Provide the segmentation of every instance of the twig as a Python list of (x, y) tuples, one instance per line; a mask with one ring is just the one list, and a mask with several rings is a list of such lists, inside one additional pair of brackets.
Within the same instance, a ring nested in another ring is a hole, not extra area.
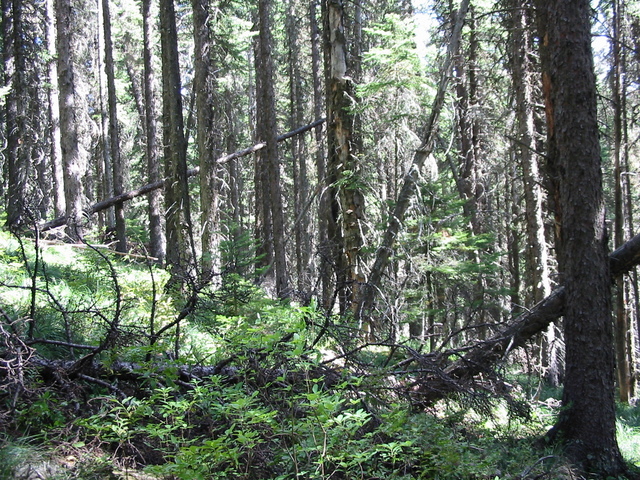
[(104, 387), (114, 392), (123, 399), (127, 397), (126, 393), (115, 386), (108, 382), (82, 373), (77, 373), (77, 377), (81, 379)]
[(520, 476), (521, 479), (525, 479), (532, 471), (537, 465), (549, 459), (556, 458), (556, 456), (554, 455), (549, 455), (539, 459), (532, 465), (525, 470)]
[(78, 344), (70, 342), (55, 340), (44, 339), (40, 338), (41, 339), (33, 339), (25, 342), (26, 345), (45, 344), (54, 345), (72, 348), (91, 350), (96, 350), (99, 348), (95, 346), (86, 345), (82, 344)]

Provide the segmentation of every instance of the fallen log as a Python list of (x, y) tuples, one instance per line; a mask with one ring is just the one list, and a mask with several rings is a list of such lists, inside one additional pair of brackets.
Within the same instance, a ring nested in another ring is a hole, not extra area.
[[(170, 179), (166, 178), (165, 179), (145, 185), (141, 187), (104, 200), (94, 204), (87, 208), (84, 213), (87, 217), (111, 207), (149, 193), (152, 191), (162, 188), (170, 182)], [(220, 164), (228, 162), (233, 159), (242, 157), (263, 149), (267, 145), (262, 142), (249, 147), (218, 158), (216, 162)], [(298, 128), (277, 137), (277, 141), (280, 142), (306, 132), (324, 123), (325, 119), (321, 118), (310, 124)], [(39, 225), (38, 229), (42, 232), (65, 225), (67, 220), (67, 216), (62, 216)], [(199, 167), (188, 169), (187, 176), (192, 177), (199, 174)]]
[[(542, 332), (552, 323), (564, 314), (565, 288), (561, 286), (527, 312), (514, 319), (503, 329), (494, 336), (471, 347), (464, 356), (435, 374), (430, 374), (420, 379), (420, 403), (429, 404), (459, 390), (460, 385), (470, 382), (473, 378), (482, 373), (492, 373), (497, 363), (505, 359), (510, 352), (524, 345), (536, 335)], [(632, 238), (610, 254), (610, 271), (612, 279), (625, 274), (640, 263), (640, 234)]]
[[(410, 384), (406, 384), (408, 393), (416, 405), (426, 406), (457, 392), (470, 392), (476, 388), (485, 390), (495, 377), (496, 365), (505, 360), (509, 353), (524, 345), (536, 335), (542, 332), (553, 322), (563, 315), (565, 292), (564, 287), (557, 287), (550, 295), (527, 312), (514, 319), (492, 337), (453, 352), (423, 355), (413, 351), (410, 359), (401, 362), (402, 369), (394, 368), (386, 375), (408, 376), (414, 380)], [(46, 340), (36, 340), (25, 343), (14, 334), (4, 332), (5, 336), (19, 343), (16, 356), (22, 358), (20, 365), (24, 368), (29, 365), (54, 376), (60, 375), (71, 380), (74, 376), (104, 386), (104, 378), (112, 379), (109, 385), (116, 385), (112, 381), (126, 379), (136, 382), (144, 377), (143, 373), (150, 371), (148, 366), (142, 366), (128, 362), (115, 362), (107, 368), (99, 363), (88, 362), (80, 371), (74, 371), (75, 360), (49, 360), (31, 354), (33, 343), (56, 343), (76, 348), (91, 349), (96, 347), (68, 344)], [(178, 379), (186, 389), (190, 382), (212, 375), (221, 375), (232, 382), (237, 376), (237, 366), (233, 366), (234, 358), (230, 358), (213, 366), (195, 366), (183, 365), (178, 367)], [(640, 263), (640, 235), (637, 235), (610, 254), (610, 270), (612, 279), (628, 272)], [(11, 358), (7, 357), (0, 366), (0, 376), (10, 376), (14, 367), (9, 365)], [(460, 354), (467, 352), (454, 362), (447, 364), (446, 360), (450, 354)], [(163, 377), (163, 365), (156, 366), (158, 378)], [(330, 367), (323, 373), (336, 374)], [(117, 394), (121, 394), (121, 390), (111, 388)], [(283, 342), (288, 341), (288, 337), (283, 337)]]

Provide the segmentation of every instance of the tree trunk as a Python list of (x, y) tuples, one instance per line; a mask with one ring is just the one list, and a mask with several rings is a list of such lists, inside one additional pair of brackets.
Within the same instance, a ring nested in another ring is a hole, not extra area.
[(477, 67), (477, 39), (473, 7), (469, 7), (469, 22), (470, 28), (468, 55), (456, 55), (453, 68), (456, 90), (457, 129), (460, 142), (460, 166), (458, 173), (459, 191), (464, 202), (463, 209), (465, 215), (469, 221), (474, 236), (484, 232), (480, 216), (480, 190), (481, 186), (479, 175), (480, 166), (479, 137), (479, 124), (477, 111), (479, 107), (478, 100), (478, 88), (476, 71)]
[[(254, 156), (254, 184), (255, 192), (254, 199), (255, 205), (254, 234), (256, 245), (256, 272), (260, 277), (260, 281), (271, 286), (275, 284), (273, 240), (273, 223), (269, 199), (269, 194), (267, 158), (264, 152)], [(263, 95), (261, 93), (263, 89), (263, 69), (260, 42), (259, 36), (255, 36), (253, 45), (254, 49), (255, 75), (255, 141), (266, 145), (265, 137), (269, 134), (263, 130), (268, 126), (264, 123), (263, 116), (265, 108)], [(255, 12), (258, 16), (257, 23), (259, 22), (259, 12)]]
[[(329, 228), (330, 208), (328, 191), (324, 187), (328, 181), (326, 177), (326, 157), (323, 139), (322, 128), (317, 127), (315, 131), (315, 159), (318, 184), (322, 189), (318, 199), (318, 222), (317, 226), (318, 236), (317, 240), (318, 246), (318, 270), (320, 281), (320, 305), (325, 311), (329, 311), (332, 305), (330, 248), (329, 239)], [(321, 116), (324, 108), (324, 96), (322, 90), (322, 63), (320, 46), (322, 45), (322, 38), (318, 23), (317, 12), (318, 0), (311, 0), (309, 13), (311, 45), (311, 61), (313, 84), (313, 105), (315, 117)]]
[(84, 113), (82, 109), (82, 103), (76, 90), (79, 79), (74, 65), (75, 39), (77, 31), (73, 9), (83, 9), (82, 5), (76, 4), (71, 0), (57, 0), (56, 7), (58, 66), (61, 148), (63, 163), (67, 226), (66, 233), (73, 240), (78, 241), (83, 235), (82, 219), (84, 203), (84, 197), (83, 178), (86, 170), (87, 152), (82, 142), (80, 131), (80, 122), (84, 121)]
[[(510, 214), (505, 225), (507, 241), (508, 260), (508, 264), (510, 288), (510, 310), (512, 313), (521, 309), (522, 302), (520, 298), (520, 293), (522, 288), (521, 261), (520, 249), (521, 239), (521, 226), (518, 220), (521, 208), (521, 197), (517, 191), (516, 183), (517, 169), (511, 168), (512, 174), (505, 179), (506, 202), (510, 207)], [(514, 158), (513, 164), (518, 163)]]
[[(297, 290), (304, 293), (308, 288), (307, 276), (311, 249), (310, 245), (309, 218), (304, 211), (304, 206), (307, 202), (309, 194), (309, 186), (307, 168), (307, 153), (304, 149), (304, 138), (296, 137), (290, 143), (290, 148), (293, 170), (294, 194), (294, 214), (295, 222), (294, 226)], [(292, 128), (302, 123), (304, 115), (304, 95), (302, 83), (303, 79), (300, 69), (300, 61), (299, 30), (300, 22), (295, 2), (290, 2), (287, 11), (287, 33), (288, 57), (290, 125)]]
[(276, 295), (280, 298), (287, 298), (290, 294), (285, 248), (285, 241), (286, 237), (280, 175), (280, 168), (277, 143), (277, 123), (274, 84), (275, 77), (272, 51), (273, 45), (273, 40), (271, 32), (271, 12), (272, 8), (270, 0), (260, 0), (258, 7), (259, 27), (258, 54), (256, 58), (256, 64), (260, 68), (256, 71), (257, 87), (257, 130), (262, 140), (266, 145), (259, 155), (259, 163), (262, 172), (263, 194), (264, 209), (269, 210), (271, 223), (271, 238), (266, 240), (272, 243), (272, 249), (274, 257)]
[[(161, 169), (158, 157), (156, 97), (154, 79), (152, 39), (152, 31), (153, 17), (151, 11), (151, 0), (142, 0), (143, 38), (143, 51), (144, 67), (143, 86), (145, 102), (145, 111), (144, 124), (146, 143), (145, 153), (146, 157), (148, 177), (150, 183), (161, 181)], [(161, 265), (164, 261), (166, 248), (166, 241), (164, 229), (164, 217), (162, 211), (162, 191), (157, 189), (148, 193), (149, 237), (149, 252), (151, 256), (157, 258)]]
[(171, 274), (169, 288), (182, 285), (187, 279), (189, 265), (193, 257), (190, 242), (191, 235), (190, 200), (188, 192), (186, 155), (186, 141), (184, 135), (184, 128), (177, 34), (175, 13), (173, 0), (161, 0), (159, 13), (162, 51), (163, 103), (163, 128), (165, 175), (171, 181), (165, 190), (166, 232), (167, 239), (166, 262)]
[(218, 200), (217, 159), (221, 148), (220, 131), (220, 126), (215, 120), (214, 106), (220, 103), (216, 98), (216, 84), (215, 73), (212, 63), (212, 43), (209, 22), (214, 21), (216, 14), (210, 10), (209, 0), (192, 0), (194, 37), (194, 66), (195, 70), (194, 87), (196, 110), (197, 151), (200, 162), (201, 243), (202, 256), (201, 261), (201, 273), (204, 279), (211, 279), (218, 261)]
[[(618, 247), (624, 242), (624, 229), (625, 223), (623, 203), (623, 190), (622, 167), (624, 163), (622, 144), (622, 94), (621, 90), (622, 70), (620, 45), (622, 41), (621, 35), (621, 24), (622, 18), (621, 5), (618, 0), (613, 0), (613, 35), (611, 42), (613, 61), (611, 76), (612, 88), (613, 118), (613, 125), (614, 195), (614, 247)], [(631, 389), (630, 361), (629, 357), (630, 345), (628, 311), (626, 305), (625, 278), (617, 278), (615, 284), (615, 319), (616, 369), (619, 393), (619, 400), (624, 403), (628, 403), (630, 399)]]
[[(525, 268), (527, 283), (527, 303), (538, 303), (551, 293), (551, 277), (549, 263), (549, 250), (547, 245), (544, 221), (544, 198), (538, 157), (536, 153), (536, 116), (535, 112), (536, 98), (534, 85), (535, 59), (532, 34), (533, 28), (531, 5), (521, 8), (521, 2), (513, 1), (510, 21), (511, 67), (516, 104), (517, 138), (517, 148), (524, 186), (526, 229)], [(555, 325), (551, 325), (546, 333), (541, 346), (542, 352), (542, 365), (545, 371), (545, 376), (551, 385), (557, 386), (560, 382), (560, 371), (557, 333)]]
[(27, 203), (29, 197), (27, 189), (30, 168), (28, 135), (26, 121), (26, 103), (28, 99), (26, 80), (25, 36), (22, 0), (3, 0), (2, 4), (3, 16), (3, 43), (5, 84), (11, 86), (7, 96), (5, 109), (6, 145), (5, 153), (7, 177), (7, 198), (6, 211), (7, 215), (6, 224), (9, 228), (18, 228), (29, 221), (28, 215), (29, 207)]
[(363, 242), (364, 199), (359, 186), (359, 167), (352, 138), (355, 114), (353, 112), (355, 93), (352, 79), (348, 76), (347, 51), (343, 21), (344, 14), (342, 0), (326, 0), (324, 16), (325, 28), (325, 56), (328, 161), (327, 166), (331, 207), (329, 239), (333, 249), (333, 258), (335, 262), (336, 286), (339, 293), (341, 314), (350, 311), (355, 314), (359, 313), (360, 286), (364, 282), (360, 254)]
[[(96, 162), (94, 174), (96, 198), (112, 197), (114, 191), (113, 184), (113, 165), (111, 151), (111, 143), (109, 139), (109, 118), (108, 109), (106, 69), (103, 55), (98, 54), (96, 59), (97, 67), (97, 77), (98, 99), (100, 127), (95, 156), (99, 152), (101, 161)], [(115, 231), (115, 208), (110, 208), (98, 214), (98, 227), (107, 231)], [(104, 26), (103, 9), (98, 7), (97, 14), (97, 48), (99, 52), (105, 52)], [(88, 178), (86, 188), (90, 189)]]
[[(640, 389), (640, 292), (638, 286), (638, 276), (636, 268), (627, 276), (627, 295), (630, 331), (632, 337), (630, 357), (632, 383), (631, 388), (631, 396), (636, 398)], [(625, 172), (631, 173), (630, 160), (630, 152), (631, 146), (629, 138), (629, 123), (627, 101), (628, 84), (627, 75), (627, 48), (621, 50), (621, 74), (622, 78), (620, 99), (621, 103), (622, 131), (622, 156), (624, 163), (623, 167)], [(635, 199), (630, 173), (623, 176), (623, 189), (624, 215), (626, 220), (625, 231), (627, 238), (635, 237), (634, 215)], [(626, 12), (622, 17), (622, 41), (628, 41), (630, 35)]]
[(55, 21), (54, 0), (46, 0), (46, 26), (47, 48), (48, 53), (51, 59), (47, 62), (48, 66), (48, 79), (49, 83), (48, 94), (49, 135), (50, 149), (50, 163), (51, 169), (54, 215), (56, 218), (65, 214), (64, 179), (62, 164), (60, 129), (59, 97), (58, 86), (56, 41), (56, 28)]
[[(240, 258), (243, 242), (242, 243), (244, 208), (242, 195), (243, 189), (243, 178), (239, 163), (235, 157), (224, 164), (228, 177), (229, 192), (226, 199), (227, 207), (220, 210), (225, 217), (223, 226), (226, 230), (229, 248), (221, 250), (221, 261), (224, 266), (240, 274), (245, 274), (246, 265), (246, 257)], [(238, 125), (237, 119), (233, 112), (233, 98), (230, 94), (225, 96), (224, 110), (225, 126), (225, 143), (227, 151), (232, 151), (237, 147)], [(246, 251), (241, 253), (246, 256)]]
[[(108, 140), (110, 144), (111, 161), (113, 172), (113, 197), (124, 193), (125, 183), (124, 168), (120, 151), (120, 137), (118, 123), (113, 50), (113, 45), (111, 33), (111, 23), (109, 5), (109, 0), (102, 0), (104, 39), (104, 47), (105, 59), (104, 64), (107, 82), (108, 115), (109, 121), (109, 131)], [(114, 205), (116, 241), (116, 251), (123, 253), (127, 251), (126, 225), (124, 203)]]
[(624, 473), (625, 467), (615, 438), (614, 363), (610, 281), (603, 199), (601, 165), (596, 108), (596, 87), (591, 46), (590, 4), (588, 0), (561, 0), (548, 3), (548, 36), (542, 40), (548, 45), (550, 60), (549, 78), (552, 122), (548, 126), (548, 134), (555, 143), (559, 176), (562, 241), (559, 252), (559, 271), (566, 290), (564, 316), (566, 355), (566, 373), (563, 396), (563, 409), (554, 429), (567, 445), (570, 457), (582, 468), (614, 476)]
[[(487, 229), (483, 216), (487, 201), (484, 185), (481, 145), (480, 137), (482, 128), (478, 111), (481, 107), (480, 88), (477, 72), (478, 68), (478, 50), (479, 46), (474, 8), (470, 5), (468, 19), (468, 49), (466, 55), (460, 54), (455, 57), (453, 72), (456, 83), (456, 93), (457, 127), (460, 144), (460, 166), (457, 180), (463, 206), (463, 212), (469, 223), (471, 234), (475, 236), (486, 233)], [(486, 334), (489, 321), (487, 313), (489, 307), (485, 305), (485, 292), (489, 289), (484, 272), (480, 271), (473, 286), (473, 304), (483, 306), (476, 311), (469, 312), (469, 316), (466, 320), (467, 325), (473, 323), (481, 326), (477, 329), (477, 335), (481, 340)], [(481, 261), (481, 252), (477, 249), (469, 251), (469, 260), (480, 267)]]

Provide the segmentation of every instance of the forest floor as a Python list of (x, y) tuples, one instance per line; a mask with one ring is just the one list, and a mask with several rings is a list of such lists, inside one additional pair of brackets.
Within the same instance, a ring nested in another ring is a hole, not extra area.
[[(546, 387), (518, 356), (501, 368), (509, 393), (495, 396), (491, 389), (469, 391), (424, 407), (411, 398), (420, 377), (415, 371), (399, 371), (406, 361), (399, 353), (407, 344), (363, 347), (355, 344), (346, 325), (334, 325), (312, 307), (276, 302), (238, 276), (230, 276), (216, 289), (199, 291), (197, 303), (160, 293), (166, 274), (152, 266), (115, 256), (104, 250), (48, 244), (38, 249), (31, 240), (22, 240), (0, 233), (0, 480), (50, 480), (327, 479), (406, 480), (411, 479), (512, 480), (597, 478), (576, 474), (558, 447), (544, 443), (544, 434), (553, 424), (559, 409), (561, 390)], [(630, 467), (640, 469), (640, 407), (618, 406), (618, 443)]]

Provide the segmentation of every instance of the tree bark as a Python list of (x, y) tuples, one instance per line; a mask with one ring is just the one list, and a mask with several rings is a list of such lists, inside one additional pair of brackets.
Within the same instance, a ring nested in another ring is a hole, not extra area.
[(565, 287), (564, 323), (566, 352), (566, 371), (563, 394), (563, 409), (553, 430), (567, 446), (569, 456), (582, 468), (613, 476), (624, 473), (625, 467), (615, 437), (615, 413), (614, 354), (611, 309), (611, 279), (606, 255), (607, 239), (605, 222), (599, 138), (596, 108), (597, 100), (591, 41), (590, 4), (588, 0), (560, 0), (548, 4), (548, 44), (550, 59), (549, 75), (553, 123), (549, 127), (556, 148), (559, 179), (562, 242), (559, 251), (559, 272)]
[[(311, 250), (309, 224), (309, 217), (302, 212), (309, 195), (309, 185), (307, 167), (307, 154), (303, 137), (296, 137), (290, 143), (290, 150), (292, 161), (294, 192), (294, 217), (296, 221), (294, 225), (297, 291), (304, 292), (308, 289), (307, 277)], [(299, 35), (300, 19), (295, 2), (290, 2), (287, 9), (286, 21), (288, 58), (289, 92), (289, 122), (291, 127), (302, 124), (304, 116), (304, 93), (302, 83), (303, 79), (300, 69), (300, 54)]]
[[(258, 54), (256, 58), (256, 64), (259, 68), (256, 73), (257, 85), (257, 130), (261, 138), (266, 143), (265, 149), (261, 151), (258, 161), (262, 175), (263, 210), (270, 212), (265, 219), (266, 232), (270, 232), (270, 238), (264, 238), (260, 240), (271, 243), (275, 273), (275, 281), (276, 293), (279, 298), (287, 298), (290, 294), (285, 247), (286, 237), (280, 175), (280, 166), (277, 142), (277, 121), (274, 85), (275, 77), (272, 51), (273, 41), (271, 30), (271, 22), (272, 8), (270, 0), (261, 0), (258, 4), (259, 27)], [(269, 221), (272, 225), (266, 225)]]
[[(161, 186), (165, 186), (161, 178), (161, 169), (158, 157), (156, 96), (154, 80), (152, 29), (153, 19), (151, 11), (151, 0), (142, 0), (143, 38), (143, 58), (144, 64), (143, 87), (145, 102), (145, 110), (144, 125), (146, 142), (145, 149), (148, 177), (151, 183), (161, 182)], [(164, 216), (162, 210), (162, 191), (155, 189), (148, 192), (149, 240), (149, 252), (151, 256), (157, 258), (159, 263), (163, 265), (166, 251), (166, 241), (164, 227)]]
[(7, 179), (6, 225), (10, 228), (18, 228), (28, 221), (28, 181), (30, 166), (30, 162), (27, 156), (29, 152), (28, 137), (26, 121), (26, 113), (27, 92), (25, 81), (26, 77), (25, 39), (23, 9), (22, 0), (3, 0), (2, 4), (3, 16), (2, 24), (5, 84), (10, 86), (6, 101), (5, 111), (6, 145), (5, 152)]
[[(324, 187), (318, 198), (317, 216), (318, 272), (320, 283), (320, 304), (324, 311), (329, 311), (332, 303), (330, 262), (330, 247), (328, 235), (329, 202), (328, 192)], [(318, 20), (318, 4), (320, 0), (311, 0), (310, 4), (309, 15), (311, 46), (311, 64), (313, 84), (313, 105), (315, 118), (321, 117), (324, 107), (324, 97), (322, 89), (322, 59), (321, 50), (322, 40)], [(323, 139), (322, 130), (319, 125), (315, 131), (315, 156), (316, 172), (318, 184), (323, 186), (327, 184), (326, 173), (326, 156)]]
[[(111, 161), (113, 172), (113, 197), (124, 193), (125, 176), (120, 149), (120, 136), (118, 124), (117, 105), (113, 51), (113, 44), (111, 32), (111, 22), (109, 4), (109, 0), (102, 0), (104, 39), (104, 51), (105, 59), (104, 64), (107, 82), (108, 117), (109, 121), (109, 131), (108, 140), (110, 144)], [(124, 203), (118, 203), (114, 207), (116, 242), (116, 251), (123, 253), (127, 251), (126, 225)]]
[[(613, 7), (612, 16), (613, 35), (611, 42), (613, 61), (611, 76), (612, 86), (613, 120), (613, 128), (614, 190), (614, 244), (616, 248), (622, 244), (624, 237), (625, 218), (623, 204), (623, 188), (622, 167), (624, 163), (622, 143), (622, 72), (620, 43), (622, 43), (621, 32), (622, 19), (621, 2), (615, 0), (611, 3)], [(626, 299), (625, 278), (617, 278), (615, 284), (615, 327), (616, 369), (620, 401), (627, 404), (630, 400), (632, 385), (629, 353), (630, 349), (629, 318)]]
[(48, 62), (48, 80), (50, 85), (48, 91), (48, 96), (49, 102), (48, 107), (50, 127), (49, 126), (50, 156), (51, 174), (53, 182), (53, 195), (54, 217), (61, 217), (65, 212), (64, 179), (62, 164), (62, 159), (60, 129), (60, 114), (57, 67), (56, 34), (56, 29), (54, 5), (54, 0), (46, 0), (46, 14), (47, 20), (46, 24), (47, 50), (51, 58)]
[[(533, 29), (532, 6), (528, 4), (521, 8), (522, 3), (514, 0), (511, 4), (510, 20), (511, 67), (516, 104), (517, 138), (517, 149), (524, 187), (526, 230), (525, 263), (527, 301), (536, 304), (551, 293), (550, 253), (547, 244), (544, 221), (544, 197), (539, 157), (536, 153), (536, 94), (534, 78), (535, 68), (535, 54), (533, 46)], [(551, 325), (544, 336), (541, 346), (541, 361), (547, 380), (556, 387), (560, 382), (560, 371), (557, 333), (555, 325)]]
[(73, 12), (74, 8), (82, 9), (82, 5), (77, 5), (71, 0), (57, 0), (56, 7), (58, 65), (58, 81), (59, 87), (61, 148), (63, 163), (67, 226), (66, 233), (71, 239), (76, 241), (83, 237), (83, 218), (84, 196), (83, 179), (86, 169), (87, 153), (82, 142), (79, 123), (84, 120), (82, 105), (76, 90), (79, 81), (74, 63), (74, 49), (76, 30)]
[[(269, 199), (270, 194), (268, 180), (269, 175), (266, 156), (258, 154), (254, 158), (254, 187), (255, 191), (254, 200), (255, 204), (254, 235), (256, 244), (255, 263), (256, 272), (260, 277), (260, 281), (265, 284), (275, 285), (273, 239), (273, 223)], [(255, 140), (262, 142), (266, 148), (266, 137), (268, 133), (263, 130), (267, 127), (262, 117), (265, 109), (262, 92), (264, 79), (262, 73), (263, 68), (259, 34), (254, 39), (255, 93)], [(257, 18), (256, 23), (260, 23), (259, 12), (256, 12)]]
[[(640, 391), (640, 292), (638, 286), (638, 276), (635, 268), (627, 278), (627, 292), (630, 332), (632, 336), (630, 359), (632, 373), (631, 396), (636, 397)], [(628, 49), (621, 49), (621, 74), (622, 78), (620, 99), (621, 103), (622, 131), (622, 157), (624, 161), (623, 167), (625, 172), (631, 172), (630, 159), (630, 151), (632, 147), (629, 137), (629, 123), (627, 95), (629, 83), (627, 75)], [(625, 231), (625, 237), (630, 238), (635, 236), (634, 216), (635, 198), (630, 174), (623, 176), (624, 215), (626, 220)], [(626, 12), (622, 17), (621, 33), (623, 42), (630, 38), (628, 19)]]
[(194, 66), (195, 70), (194, 83), (194, 88), (196, 111), (196, 132), (198, 157), (200, 161), (200, 194), (201, 216), (201, 273), (204, 279), (210, 279), (215, 269), (219, 241), (218, 234), (218, 203), (217, 158), (221, 149), (220, 126), (215, 120), (214, 105), (221, 103), (215, 99), (216, 91), (216, 82), (214, 69), (212, 63), (212, 46), (211, 31), (209, 22), (215, 21), (216, 14), (211, 10), (209, 0), (192, 0), (194, 37)]
[(340, 302), (340, 313), (350, 311), (355, 314), (359, 313), (360, 285), (364, 283), (360, 251), (363, 244), (364, 197), (359, 186), (359, 169), (353, 137), (355, 115), (353, 111), (355, 98), (353, 80), (348, 75), (350, 67), (347, 63), (347, 47), (343, 22), (344, 8), (341, 0), (327, 0), (324, 5), (325, 43), (325, 59), (328, 157), (327, 162), (327, 175), (331, 218), (329, 220), (329, 241), (332, 247), (335, 264), (336, 287)]
[[(105, 198), (114, 195), (113, 174), (114, 170), (111, 152), (111, 143), (109, 139), (109, 118), (107, 94), (107, 83), (105, 61), (103, 54), (98, 54), (96, 59), (97, 67), (97, 77), (98, 97), (96, 102), (99, 107), (99, 133), (95, 155), (100, 154), (101, 161), (95, 162), (94, 180), (87, 179), (87, 183), (95, 184), (95, 190), (96, 198)], [(99, 212), (97, 226), (108, 231), (115, 231), (115, 208), (110, 208), (104, 212)], [(104, 18), (103, 11), (98, 1), (97, 18), (97, 44), (98, 52), (105, 52), (104, 28)], [(91, 189), (94, 185), (88, 185), (85, 187)]]
[[(480, 120), (481, 90), (478, 73), (478, 52), (479, 46), (476, 17), (474, 7), (470, 5), (467, 17), (468, 29), (468, 44), (464, 54), (456, 55), (453, 68), (456, 96), (455, 103), (458, 135), (460, 146), (459, 160), (460, 164), (456, 181), (463, 206), (464, 215), (468, 221), (472, 237), (483, 234), (490, 230), (484, 217), (488, 202), (485, 187), (483, 156), (481, 149), (481, 136), (483, 128)], [(482, 338), (486, 335), (488, 323), (492, 321), (487, 314), (490, 308), (486, 307), (466, 314), (465, 325), (477, 324), (476, 335)], [(478, 305), (485, 305), (485, 294), (490, 289), (485, 273), (480, 268), (473, 286), (472, 303)], [(481, 253), (477, 248), (469, 251), (469, 261), (481, 266)], [(492, 317), (499, 320), (499, 313)]]
[(458, 173), (459, 192), (464, 203), (463, 210), (470, 223), (473, 235), (483, 234), (483, 223), (481, 219), (481, 206), (482, 188), (480, 175), (481, 165), (480, 140), (479, 136), (480, 128), (477, 111), (479, 107), (479, 92), (478, 79), (476, 74), (478, 42), (476, 33), (475, 16), (472, 5), (469, 9), (469, 25), (470, 33), (468, 43), (468, 55), (455, 55), (453, 73), (455, 81), (457, 120), (458, 135), (460, 139), (460, 167)]
[(172, 276), (168, 284), (170, 288), (181, 285), (185, 282), (189, 273), (189, 266), (195, 252), (191, 251), (190, 237), (193, 233), (191, 229), (191, 218), (187, 171), (186, 150), (187, 146), (184, 134), (184, 127), (177, 33), (174, 4), (173, 0), (160, 0), (160, 18), (163, 86), (162, 90), (163, 106), (163, 128), (165, 175), (171, 181), (165, 190), (166, 232), (167, 239), (166, 262)]

